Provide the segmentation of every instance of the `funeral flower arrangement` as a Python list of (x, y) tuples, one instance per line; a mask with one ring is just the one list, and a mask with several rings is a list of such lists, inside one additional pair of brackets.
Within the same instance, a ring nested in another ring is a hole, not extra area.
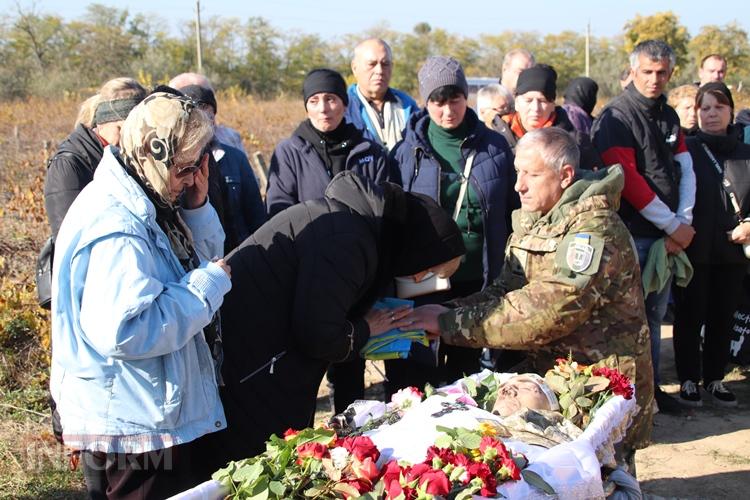
[(325, 428), (307, 429), (299, 431), (288, 429), (282, 438), (273, 435), (266, 444), (266, 451), (255, 457), (232, 463), (212, 476), (229, 488), (229, 497), (239, 499), (261, 498), (286, 499), (301, 499), (358, 498), (371, 491), (380, 478), (380, 471), (376, 463), (381, 454), (370, 438), (362, 436), (338, 438), (334, 430)]
[(412, 465), (391, 461), (385, 465), (381, 482), (386, 499), (403, 500), (441, 498), (461, 500), (470, 499), (474, 494), (492, 498), (498, 496), (497, 485), (507, 481), (517, 481), (522, 478), (530, 484), (550, 494), (554, 494), (554, 490), (537, 474), (529, 470), (524, 470), (529, 463), (524, 455), (514, 453), (495, 437), (496, 431), (492, 424), (482, 423), (477, 430), (437, 427), (443, 433), (437, 439), (434, 446), (429, 448), (424, 462)]
[(272, 436), (264, 453), (256, 457), (232, 463), (214, 474), (214, 478), (229, 488), (229, 498), (297, 499), (350, 498), (402, 500), (443, 498), (461, 500), (469, 499), (475, 494), (490, 497), (497, 496), (497, 486), (503, 482), (523, 479), (533, 486), (553, 495), (554, 491), (538, 474), (526, 469), (529, 461), (521, 454), (516, 454), (495, 437), (496, 431), (491, 424), (482, 423), (477, 430), (438, 428), (442, 433), (428, 450), (425, 460), (417, 465), (391, 460), (380, 468), (376, 465), (381, 453), (369, 437), (362, 436), (338, 438), (332, 429), (323, 428), (285, 431), (283, 438)]
[(570, 355), (566, 358), (558, 358), (556, 365), (545, 374), (545, 381), (556, 394), (564, 417), (568, 419), (584, 430), (593, 419), (596, 411), (608, 400), (612, 397), (618, 395), (628, 399), (633, 398), (633, 390), (630, 379), (613, 367), (617, 365), (616, 357), (612, 356), (592, 365), (585, 365), (577, 363)]

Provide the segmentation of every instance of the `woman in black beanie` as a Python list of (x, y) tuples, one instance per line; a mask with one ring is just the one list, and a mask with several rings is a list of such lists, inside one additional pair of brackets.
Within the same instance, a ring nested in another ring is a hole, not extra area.
[(309, 72), (304, 81), (302, 91), (307, 117), (297, 128), (291, 137), (278, 144), (272, 157), (269, 170), (266, 200), (267, 213), (271, 216), (297, 203), (322, 197), (327, 185), (336, 174), (345, 170), (353, 170), (367, 178), (380, 182), (386, 180), (385, 153), (380, 146), (363, 138), (361, 131), (343, 119), (348, 102), (345, 80), (338, 72), (328, 69), (316, 69)]
[(545, 64), (538, 64), (522, 71), (519, 76), (516, 89), (515, 112), (504, 116), (499, 120), (495, 120), (492, 125), (497, 132), (504, 136), (514, 151), (516, 143), (529, 131), (549, 127), (558, 127), (571, 133), (579, 147), (581, 155), (580, 167), (584, 169), (596, 169), (603, 166), (601, 159), (592, 145), (588, 135), (578, 131), (570, 120), (565, 109), (555, 104), (557, 79), (557, 73), (553, 67)]
[[(309, 72), (303, 83), (302, 93), (308, 118), (301, 123), (290, 137), (277, 145), (270, 164), (266, 197), (266, 209), (270, 217), (295, 204), (323, 197), (326, 187), (334, 176), (340, 172), (350, 170), (379, 184), (387, 179), (386, 154), (381, 146), (364, 138), (360, 130), (345, 121), (344, 116), (348, 101), (345, 81), (338, 72), (328, 69), (316, 69)], [(335, 411), (341, 412), (356, 399), (362, 399), (364, 395), (364, 360), (358, 358), (346, 363), (333, 365), (329, 373), (329, 379), (333, 386)]]

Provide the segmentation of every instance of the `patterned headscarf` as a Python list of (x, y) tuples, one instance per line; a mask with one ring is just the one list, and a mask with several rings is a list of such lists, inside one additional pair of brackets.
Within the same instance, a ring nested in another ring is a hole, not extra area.
[(160, 92), (148, 96), (130, 112), (121, 130), (120, 148), (122, 158), (160, 199), (161, 203), (167, 206), (173, 206), (169, 191), (169, 170), (173, 165), (178, 146), (186, 131), (189, 116), (195, 105), (191, 98)]
[(187, 97), (161, 92), (157, 92), (148, 96), (130, 112), (121, 130), (120, 155), (130, 173), (142, 187), (155, 206), (157, 212), (156, 221), (169, 238), (172, 249), (187, 272), (196, 267), (198, 260), (193, 245), (192, 234), (180, 215), (175, 202), (171, 201), (169, 187), (169, 170), (173, 165), (178, 146), (186, 131), (190, 114), (195, 108), (195, 104)]

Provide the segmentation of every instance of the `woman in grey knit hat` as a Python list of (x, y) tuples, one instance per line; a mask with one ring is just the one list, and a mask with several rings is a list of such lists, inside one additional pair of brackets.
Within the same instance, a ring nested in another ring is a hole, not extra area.
[[(406, 128), (404, 140), (395, 147), (391, 157), (395, 180), (401, 184), (405, 190), (425, 194), (436, 200), (456, 221), (461, 231), (467, 251), (457, 272), (451, 279), (451, 289), (416, 298), (415, 305), (439, 303), (479, 291), (497, 276), (502, 265), (505, 243), (510, 231), (510, 212), (520, 204), (514, 189), (515, 177), (512, 154), (504, 138), (484, 125), (467, 103), (468, 86), (462, 66), (455, 58), (436, 56), (428, 59), (418, 72), (419, 90), (426, 107), (412, 116)], [(386, 361), (387, 377), (386, 392), (390, 393), (409, 385), (422, 386), (426, 381), (435, 384), (452, 381), (466, 374), (478, 371), (480, 350), (441, 345), (436, 357), (414, 346), (410, 359)], [(437, 365), (435, 369), (426, 369), (419, 360)]]

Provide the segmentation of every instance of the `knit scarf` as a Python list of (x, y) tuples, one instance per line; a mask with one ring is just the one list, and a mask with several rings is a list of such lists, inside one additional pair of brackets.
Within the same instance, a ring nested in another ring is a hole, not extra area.
[[(510, 116), (509, 123), (511, 130), (518, 139), (524, 136), (527, 131), (523, 126), (520, 119), (520, 115), (517, 111)], [(544, 122), (540, 128), (547, 128), (553, 126), (557, 116), (555, 111), (550, 116), (547, 121)]]
[(363, 105), (373, 127), (377, 134), (377, 139), (380, 145), (384, 146), (386, 151), (390, 151), (402, 138), (402, 132), (405, 127), (404, 109), (400, 100), (395, 96), (395, 100), (385, 100), (383, 107), (383, 120), (384, 124), (381, 129), (378, 113), (360, 91), (359, 86), (357, 86), (357, 96)]

